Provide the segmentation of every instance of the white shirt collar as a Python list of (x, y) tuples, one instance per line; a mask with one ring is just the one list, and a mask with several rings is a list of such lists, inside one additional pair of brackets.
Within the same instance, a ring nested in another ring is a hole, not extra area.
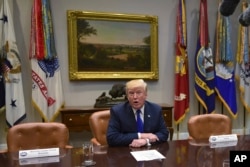
[[(141, 113), (143, 116), (144, 114), (144, 104), (141, 109), (140, 107)], [(136, 115), (136, 111), (138, 111), (136, 109), (132, 108), (135, 115)]]

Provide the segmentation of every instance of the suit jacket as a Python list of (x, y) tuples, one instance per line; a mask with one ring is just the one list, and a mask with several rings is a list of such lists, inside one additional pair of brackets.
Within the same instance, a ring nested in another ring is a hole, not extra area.
[[(125, 102), (114, 106), (110, 109), (110, 114), (111, 114), (108, 127), (107, 134), (107, 141), (110, 147), (111, 146), (128, 146), (133, 140), (134, 139), (138, 139), (138, 135), (136, 122), (135, 115), (129, 102)], [(144, 133), (152, 133), (158, 136), (159, 140), (159, 142), (167, 141), (169, 133), (166, 127), (165, 122), (162, 115), (162, 108), (158, 105), (154, 103), (147, 101), (145, 101), (144, 108)]]

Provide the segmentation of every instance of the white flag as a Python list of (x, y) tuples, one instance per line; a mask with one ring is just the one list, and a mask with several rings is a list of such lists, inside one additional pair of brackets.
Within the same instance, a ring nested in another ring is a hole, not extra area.
[(63, 95), (61, 78), (59, 62), (57, 57), (56, 52), (54, 41), (52, 21), (50, 7), (48, 0), (34, 0), (34, 4), (33, 8), (31, 33), (30, 58), (32, 69), (32, 99), (34, 107), (38, 111), (45, 122), (49, 122), (54, 121), (59, 113), (59, 111), (64, 104), (64, 99)]
[(5, 97), (6, 119), (7, 124), (11, 127), (12, 126), (19, 123), (21, 121), (26, 117), (25, 108), (23, 89), (21, 70), (21, 65), (19, 52), (17, 47), (14, 29), (13, 22), (8, 4), (8, 0), (4, 0), (1, 7), (0, 13), (1, 21), (0, 19), (1, 26), (0, 24), (1, 31), (0, 35), (1, 57), (3, 63), (2, 65), (4, 73), (5, 89), (5, 93), (6, 93)]

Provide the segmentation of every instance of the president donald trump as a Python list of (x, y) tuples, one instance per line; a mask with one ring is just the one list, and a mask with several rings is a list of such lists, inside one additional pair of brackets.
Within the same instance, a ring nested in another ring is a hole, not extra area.
[(107, 133), (107, 139), (109, 146), (123, 146), (140, 147), (167, 141), (169, 133), (166, 127), (162, 114), (162, 108), (158, 105), (154, 103), (150, 102), (146, 100), (147, 96), (147, 84), (144, 80), (140, 79), (137, 79), (126, 82), (126, 94), (128, 101), (118, 104), (114, 106), (110, 109), (110, 118)]

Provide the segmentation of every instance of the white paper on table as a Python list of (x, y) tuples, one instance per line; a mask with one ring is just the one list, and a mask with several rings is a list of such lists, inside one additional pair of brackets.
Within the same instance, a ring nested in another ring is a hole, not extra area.
[(165, 159), (165, 157), (160, 153), (156, 150), (145, 150), (143, 151), (136, 151), (130, 152), (134, 158), (138, 161), (147, 161), (159, 159)]

